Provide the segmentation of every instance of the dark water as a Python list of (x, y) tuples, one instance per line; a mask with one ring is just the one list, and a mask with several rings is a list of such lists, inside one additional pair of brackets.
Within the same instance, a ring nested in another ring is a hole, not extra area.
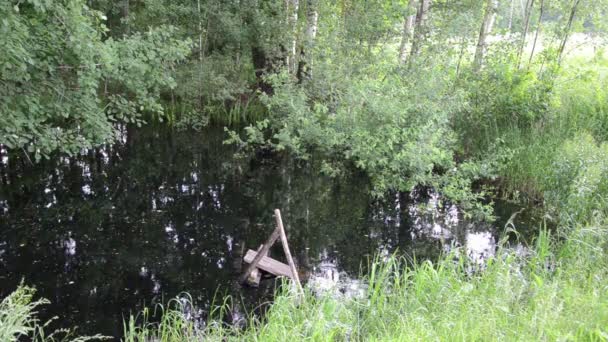
[[(501, 203), (497, 207), (498, 221), (492, 225), (463, 221), (457, 208), (444, 202), (436, 194), (419, 191), (406, 196), (392, 195), (381, 201), (370, 198), (367, 178), (355, 172), (336, 179), (323, 177), (314, 159), (306, 163), (283, 158), (260, 156), (252, 160), (235, 160), (235, 147), (222, 145), (224, 134), (221, 129), (200, 132), (180, 133), (146, 127), (126, 133), (118, 144), (73, 158), (56, 158), (32, 167), (26, 160), (3, 158), (0, 167), (0, 297), (9, 294), (22, 281), (37, 288), (39, 295), (53, 302), (42, 311), (43, 318), (59, 316), (58, 324), (64, 327), (77, 325), (79, 333), (100, 333), (116, 336), (121, 335), (123, 318), (147, 305), (163, 301), (185, 291), (191, 294), (198, 307), (204, 312), (210, 306), (215, 294), (231, 294), (253, 307), (270, 296), (273, 288), (243, 289), (235, 281), (240, 272), (243, 249), (259, 246), (273, 229), (273, 208), (281, 208), (292, 251), (303, 277), (322, 286), (346, 278), (355, 278), (371, 256), (399, 251), (418, 259), (433, 258), (454, 246), (463, 246), (473, 260), (481, 260), (494, 253), (496, 242), (506, 220), (520, 208)], [(514, 220), (519, 231), (532, 232), (539, 226), (523, 212)], [(280, 249), (272, 253), (281, 258)]]

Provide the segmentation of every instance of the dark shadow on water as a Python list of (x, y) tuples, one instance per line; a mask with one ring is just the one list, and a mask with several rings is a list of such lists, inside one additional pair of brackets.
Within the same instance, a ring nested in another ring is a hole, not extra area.
[[(337, 180), (323, 176), (313, 161), (306, 163), (289, 160), (258, 159), (250, 163), (233, 160), (234, 147), (223, 145), (224, 135), (222, 129), (183, 133), (149, 127), (125, 132), (120, 143), (73, 158), (57, 157), (34, 166), (20, 159), (3, 157), (0, 170), (0, 294), (3, 298), (23, 280), (52, 302), (42, 313), (45, 319), (57, 314), (62, 327), (77, 325), (80, 333), (100, 333), (117, 336), (121, 335), (123, 318), (147, 305), (164, 301), (184, 291), (190, 293), (199, 308), (204, 311), (210, 307), (215, 294), (242, 297), (248, 310), (271, 298), (273, 286), (260, 289), (242, 289), (235, 281), (241, 270), (242, 253), (248, 248), (256, 249), (273, 229), (273, 208), (281, 208), (292, 251), (304, 278), (336, 280), (341, 277), (356, 277), (372, 256), (400, 251), (419, 260), (433, 258), (455, 245), (464, 246), (472, 259), (480, 260), (492, 254), (506, 218), (520, 208), (503, 205), (497, 209), (502, 220), (493, 225), (464, 222), (457, 208), (446, 203), (437, 194), (417, 192), (405, 195), (388, 195), (383, 201), (369, 197), (369, 181), (356, 172)], [(518, 230), (531, 234), (539, 225), (533, 219), (518, 223)], [(272, 251), (280, 258), (280, 249)]]

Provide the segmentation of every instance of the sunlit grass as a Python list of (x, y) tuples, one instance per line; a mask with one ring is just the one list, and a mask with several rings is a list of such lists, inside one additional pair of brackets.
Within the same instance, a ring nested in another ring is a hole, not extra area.
[(46, 342), (67, 341), (78, 342), (106, 340), (110, 338), (101, 335), (77, 337), (73, 329), (61, 329), (53, 330), (49, 333), (49, 325), (59, 318), (56, 317), (44, 323), (37, 318), (37, 310), (42, 306), (49, 303), (47, 299), (42, 299), (34, 300), (36, 290), (27, 286), (21, 285), (12, 293), (0, 302), (0, 341), (25, 341)]
[[(262, 322), (253, 322), (243, 331), (224, 325), (217, 325), (196, 335), (180, 333), (162, 335), (159, 331), (183, 329), (185, 323), (172, 313), (159, 326), (149, 327), (158, 340), (167, 341), (196, 340), (202, 338), (211, 340), (258, 341), (347, 341), (494, 340), (571, 340), (602, 341), (608, 339), (608, 288), (605, 284), (608, 279), (608, 262), (605, 246), (608, 237), (604, 226), (592, 225), (575, 229), (566, 242), (558, 242), (546, 231), (542, 231), (528, 255), (523, 257), (503, 248), (483, 269), (476, 268), (464, 259), (451, 254), (436, 264), (426, 262), (408, 267), (405, 260), (394, 256), (384, 260), (376, 260), (365, 278), (368, 285), (367, 294), (361, 298), (345, 299), (329, 295), (319, 298), (308, 292), (303, 300), (287, 292), (280, 293)], [(142, 330), (134, 335), (128, 330), (127, 341), (143, 340)]]
[[(364, 278), (367, 288), (364, 296), (347, 299), (329, 293), (319, 298), (307, 291), (303, 299), (284, 286), (262, 321), (251, 315), (247, 326), (241, 329), (222, 322), (228, 302), (218, 305), (205, 324), (197, 324), (184, 313), (189, 300), (176, 300), (130, 317), (124, 324), (124, 341), (348, 341), (511, 340), (532, 341), (541, 340), (604, 341), (608, 339), (608, 256), (607, 251), (608, 231), (603, 223), (570, 228), (567, 239), (555, 237), (543, 229), (527, 254), (517, 254), (507, 248), (502, 248), (482, 267), (469, 261), (456, 250), (436, 263), (426, 261), (415, 265), (398, 256), (375, 260)], [(38, 334), (40, 322), (35, 319), (35, 308), (44, 302), (32, 302), (33, 290), (22, 287), (3, 301), (0, 311), (0, 340), (13, 341), (19, 336), (35, 336), (36, 341), (56, 340)], [(163, 313), (159, 323), (149, 319)]]

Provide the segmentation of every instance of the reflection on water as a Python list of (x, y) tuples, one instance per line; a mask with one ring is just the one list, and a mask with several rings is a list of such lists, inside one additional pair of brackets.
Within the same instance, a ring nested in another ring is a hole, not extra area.
[[(500, 223), (493, 226), (462, 221), (458, 209), (434, 193), (420, 190), (408, 194), (392, 195), (380, 201), (370, 198), (367, 178), (355, 173), (340, 179), (329, 179), (320, 174), (313, 159), (308, 165), (292, 160), (271, 160), (260, 157), (250, 162), (234, 161), (234, 148), (222, 144), (222, 129), (198, 133), (179, 133), (150, 128), (122, 131), (120, 143), (72, 158), (60, 157), (33, 166), (26, 160), (8, 155), (4, 147), (0, 148), (0, 295), (5, 296), (22, 280), (39, 288), (39, 294), (53, 301), (42, 314), (46, 317), (58, 315), (62, 326), (79, 325), (81, 333), (121, 334), (123, 318), (147, 305), (162, 301), (187, 291), (197, 304), (188, 314), (202, 318), (209, 308), (216, 294), (242, 297), (247, 310), (268, 299), (274, 289), (271, 285), (255, 289), (242, 289), (235, 281), (241, 271), (242, 254), (249, 248), (256, 249), (273, 229), (273, 208), (281, 208), (293, 255), (303, 275), (316, 290), (338, 288), (343, 296), (361, 296), (366, 286), (356, 279), (372, 255), (387, 255), (397, 250), (419, 260), (433, 258), (455, 246), (464, 247), (471, 259), (480, 262), (494, 253)], [(242, 321), (244, 309), (235, 308), (231, 314), (234, 322)], [(498, 216), (508, 217), (518, 209), (504, 206)], [(273, 255), (281, 259), (280, 246), (274, 246)]]

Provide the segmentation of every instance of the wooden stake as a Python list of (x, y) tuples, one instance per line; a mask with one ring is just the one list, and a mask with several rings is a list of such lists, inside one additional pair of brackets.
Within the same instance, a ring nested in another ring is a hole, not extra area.
[(279, 232), (285, 255), (286, 255), (288, 263), (291, 268), (292, 278), (296, 283), (297, 288), (300, 292), (304, 292), (303, 291), (299, 278), (295, 264), (291, 255), (283, 225), (280, 210), (275, 208), (275, 216), (277, 227), (277, 229)]

